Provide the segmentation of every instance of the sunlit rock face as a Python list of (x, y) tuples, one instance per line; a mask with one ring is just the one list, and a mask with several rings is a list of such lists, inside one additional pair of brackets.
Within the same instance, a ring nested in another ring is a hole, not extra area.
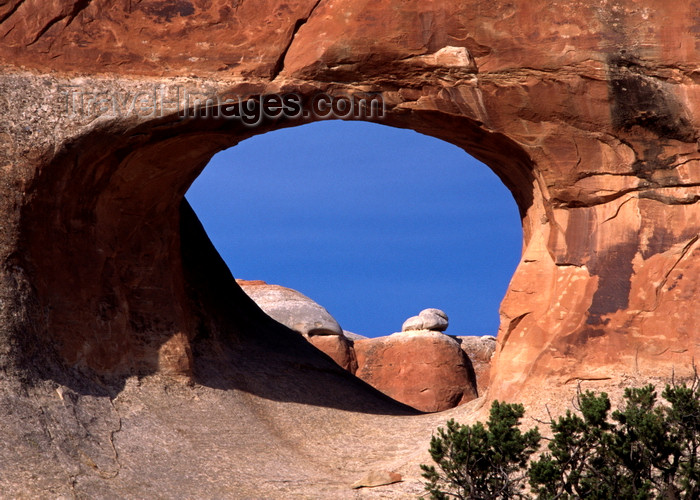
[(354, 341), (357, 366), (356, 376), (396, 400), (422, 411), (429, 412), (443, 411), (468, 402), (477, 397), (476, 381), (472, 365), (468, 357), (455, 339), (438, 331), (422, 330), (411, 330), (377, 338)]
[[(400, 419), (413, 411), (373, 390), (263, 313), (236, 284), (182, 197), (214, 154), (256, 134), (313, 121), (318, 96), (370, 95), (382, 101), (380, 123), (415, 130), (455, 144), (490, 166), (512, 192), (523, 220), (523, 254), (500, 308), (501, 320), (486, 399), (537, 400), (561, 393), (581, 380), (626, 379), (687, 374), (698, 353), (700, 279), (700, 86), (697, 1), (638, 0), (555, 2), (548, 0), (476, 1), (244, 0), (12, 0), (0, 2), (0, 384), (0, 491), (12, 498), (76, 497), (346, 498), (350, 485), (371, 471), (401, 468), (398, 498), (416, 497), (423, 491), (417, 464), (442, 416)], [(226, 108), (227, 98), (274, 95), (300, 100), (286, 113), (233, 118)], [(209, 113), (197, 112), (197, 102), (207, 104)]]
[(240, 280), (236, 282), (248, 296), (270, 317), (306, 338), (315, 347), (327, 355), (341, 367), (354, 374), (357, 369), (357, 363), (352, 341), (345, 337), (343, 330), (337, 322), (324, 307), (296, 290), (258, 280)]
[(325, 308), (300, 292), (283, 286), (267, 283), (263, 281), (236, 280), (243, 290), (264, 312), (277, 321), (307, 338), (315, 336), (343, 336), (343, 331), (338, 323)]
[(447, 330), (449, 323), (448, 318), (445, 312), (434, 308), (430, 308), (421, 311), (417, 316), (413, 316), (409, 318), (403, 323), (402, 328), (403, 332), (409, 331), (428, 330), (441, 332)]
[(31, 378), (36, 366), (53, 366), (51, 373), (72, 367), (107, 376), (158, 373), (187, 378), (196, 377), (199, 340), (215, 338), (240, 346), (265, 334), (250, 303), (228, 276), (212, 275), (211, 256), (200, 251), (206, 239), (182, 224), (181, 204), (185, 191), (214, 153), (252, 135), (313, 120), (313, 114), (299, 118), (267, 117), (253, 128), (236, 119), (180, 118), (177, 109), (190, 109), (196, 99), (224, 95), (296, 94), (306, 111), (321, 91), (337, 96), (362, 91), (381, 97), (385, 111), (380, 123), (417, 130), (455, 144), (490, 166), (510, 189), (521, 211), (524, 237), (522, 258), (504, 298), (489, 397), (506, 398), (543, 385), (615, 377), (623, 373), (660, 374), (687, 370), (697, 354), (700, 288), (700, 158), (698, 136), (700, 102), (697, 5), (693, 2), (627, 1), (556, 4), (546, 0), (421, 2), (301, 1), (51, 1), (13, 0), (0, 6), (0, 103), (5, 114), (0, 129), (0, 361), (8, 377), (21, 372)]

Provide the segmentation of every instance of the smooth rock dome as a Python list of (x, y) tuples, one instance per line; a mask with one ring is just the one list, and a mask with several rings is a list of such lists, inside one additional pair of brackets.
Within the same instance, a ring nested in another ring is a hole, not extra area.
[(236, 280), (246, 294), (251, 297), (260, 308), (271, 317), (277, 321), (307, 337), (318, 335), (343, 335), (343, 331), (339, 324), (325, 308), (305, 295), (298, 291), (278, 285), (272, 284), (257, 280), (253, 281)]

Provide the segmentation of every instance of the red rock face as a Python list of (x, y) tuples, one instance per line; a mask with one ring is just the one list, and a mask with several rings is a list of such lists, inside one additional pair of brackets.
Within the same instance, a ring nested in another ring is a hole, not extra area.
[[(556, 4), (546, 0), (425, 2), (419, 1), (250, 2), (187, 0), (172, 2), (11, 0), (0, 6), (0, 103), (5, 113), (0, 134), (0, 362), (9, 374), (19, 366), (43, 366), (49, 357), (104, 374), (163, 373), (189, 376), (196, 359), (192, 346), (205, 332), (222, 332), (218, 310), (228, 307), (234, 339), (255, 338), (252, 307), (241, 294), (229, 294), (236, 303), (226, 306), (197, 287), (223, 278), (193, 279), (193, 263), (183, 260), (183, 249), (199, 245), (181, 236), (180, 204), (188, 187), (214, 153), (252, 135), (304, 122), (269, 119), (253, 128), (231, 120), (179, 120), (172, 109), (162, 115), (116, 106), (158, 86), (193, 88), (206, 97), (227, 92), (246, 95), (286, 90), (311, 100), (316, 93), (378, 92), (386, 106), (385, 124), (417, 130), (455, 144), (489, 165), (511, 190), (521, 212), (524, 232), (523, 255), (503, 302), (497, 352), (493, 362), (490, 397), (511, 398), (530, 387), (620, 376), (624, 373), (659, 375), (687, 370), (697, 353), (700, 288), (700, 155), (698, 148), (700, 87), (697, 2), (625, 1)], [(78, 88), (87, 95), (86, 110), (71, 114), (68, 105)], [(111, 96), (118, 113), (99, 107), (101, 96)]]
[(487, 390), (490, 384), (490, 374), (492, 358), (495, 352), (496, 341), (493, 337), (487, 336), (482, 337), (468, 336), (456, 337), (462, 350), (463, 350), (471, 362), (474, 371), (477, 389), (480, 395), (483, 395)]
[(453, 338), (438, 332), (424, 330), (398, 333), (385, 337), (355, 341), (355, 349), (358, 367), (356, 376), (396, 400), (423, 411), (429, 412), (442, 411), (467, 402), (477, 397), (474, 375), (470, 361)]
[(342, 335), (316, 335), (308, 338), (309, 342), (324, 353), (333, 359), (338, 365), (351, 373), (355, 374), (358, 368), (358, 364), (352, 342)]

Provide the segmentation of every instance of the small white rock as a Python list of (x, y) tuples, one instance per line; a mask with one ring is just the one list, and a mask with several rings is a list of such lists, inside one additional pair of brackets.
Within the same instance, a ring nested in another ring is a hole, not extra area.
[(418, 316), (414, 316), (407, 319), (402, 326), (402, 331), (414, 331), (418, 330), (445, 331), (449, 325), (447, 316), (445, 312), (441, 310), (433, 308), (429, 308), (420, 312)]

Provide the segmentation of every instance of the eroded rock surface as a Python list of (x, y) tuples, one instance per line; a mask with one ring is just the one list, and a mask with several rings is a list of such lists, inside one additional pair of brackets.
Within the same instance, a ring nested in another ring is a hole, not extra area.
[(465, 403), (477, 397), (477, 388), (471, 363), (455, 339), (439, 332), (425, 330), (395, 333), (390, 336), (354, 341), (358, 367), (356, 376), (396, 400), (422, 411), (431, 412), (442, 411)]
[(485, 394), (490, 384), (490, 374), (492, 358), (495, 353), (496, 345), (496, 338), (491, 336), (458, 336), (456, 338), (459, 343), (461, 348), (470, 360), (475, 373), (476, 385), (479, 394)]
[(310, 343), (327, 355), (341, 367), (354, 374), (357, 368), (357, 364), (352, 341), (346, 337), (344, 332), (336, 321), (324, 307), (298, 291), (278, 285), (270, 284), (260, 280), (239, 280), (237, 282), (242, 289), (264, 312), (277, 321), (305, 337)]
[(366, 487), (375, 487), (395, 483), (401, 481), (402, 479), (401, 475), (390, 471), (372, 471), (363, 478), (353, 483), (352, 488), (355, 489)]
[(338, 365), (351, 373), (355, 374), (358, 366), (353, 344), (354, 343), (343, 335), (317, 335), (308, 338), (309, 342), (336, 362)]
[[(2, 491), (9, 496), (151, 496), (152, 478), (140, 477), (137, 465), (116, 477), (128, 477), (123, 490), (109, 476), (120, 447), (130, 449), (131, 464), (157, 463), (160, 485), (177, 454), (156, 453), (160, 462), (143, 461), (155, 454), (137, 446), (138, 437), (109, 440), (119, 427), (109, 405), (130, 377), (154, 376), (208, 383), (213, 394), (223, 386), (231, 408), (249, 408), (239, 400), (249, 391), (279, 403), (287, 396), (267, 392), (281, 380), (294, 380), (285, 390), (301, 403), (274, 424), (278, 443), (289, 443), (295, 425), (336, 391), (358, 409), (379, 397), (363, 385), (353, 385), (316, 356), (303, 339), (289, 336), (261, 315), (221, 265), (182, 203), (184, 193), (214, 153), (253, 135), (313, 120), (270, 118), (251, 128), (237, 120), (183, 119), (177, 113), (197, 99), (220, 96), (289, 92), (303, 97), (305, 110), (320, 91), (337, 96), (368, 91), (384, 99), (386, 125), (409, 128), (451, 142), (490, 166), (512, 192), (523, 221), (523, 254), (504, 299), (488, 398), (523, 399), (550, 388), (553, 395), (578, 382), (687, 373), (698, 354), (700, 283), (700, 86), (697, 1), (626, 0), (558, 3), (549, 0), (404, 2), (342, 0), (250, 1), (11, 0), (0, 5), (0, 105), (4, 112), (0, 130), (0, 365), (4, 432), (11, 428), (15, 446), (2, 448)], [(288, 482), (296, 474), (332, 481), (333, 473), (315, 465), (302, 473), (277, 466), (278, 476), (253, 493), (288, 498), (291, 490), (317, 497), (299, 480)], [(244, 365), (228, 385), (201, 377), (209, 365), (228, 352), (220, 373)], [(222, 441), (221, 434), (202, 432), (192, 442), (207, 453)], [(213, 497), (226, 490), (205, 465), (191, 477), (208, 477)], [(190, 423), (164, 419), (153, 428), (173, 436)], [(249, 485), (275, 462), (241, 472)], [(91, 422), (80, 409), (98, 408), (104, 425)], [(55, 387), (67, 387), (86, 399), (56, 396)], [(251, 414), (263, 419), (275, 414), (273, 404)], [(36, 488), (29, 472), (39, 467), (45, 472)], [(119, 410), (135, 412), (136, 397)], [(280, 350), (273, 363), (260, 353)], [(323, 392), (312, 375), (325, 374)], [(63, 437), (52, 430), (74, 429)], [(335, 451), (349, 444), (334, 441)]]
[(546, 1), (446, 3), (439, 8), (415, 0), (395, 9), (383, 3), (294, 1), (281, 6), (275, 3), (181, 2), (174, 7), (154, 2), (39, 2), (15, 0), (4, 5), (0, 17), (3, 108), (8, 110), (2, 128), (2, 243), (5, 346), (53, 345), (60, 360), (106, 374), (153, 373), (191, 374), (196, 317), (189, 305), (179, 261), (178, 206), (189, 184), (215, 152), (249, 136), (314, 118), (262, 120), (258, 127), (247, 127), (237, 120), (178, 119), (177, 109), (193, 105), (194, 98), (296, 91), (306, 107), (317, 93), (372, 92), (384, 98), (384, 124), (412, 128), (455, 144), (489, 165), (512, 191), (523, 218), (524, 253), (502, 305), (499, 344), (494, 362), (500, 397), (517, 394), (530, 380), (559, 382), (612, 376), (618, 371), (655, 372), (690, 365), (694, 356), (699, 308), (685, 307), (698, 297), (699, 216), (697, 43), (694, 2), (679, 5), (654, 1), (574, 4), (562, 9)]

